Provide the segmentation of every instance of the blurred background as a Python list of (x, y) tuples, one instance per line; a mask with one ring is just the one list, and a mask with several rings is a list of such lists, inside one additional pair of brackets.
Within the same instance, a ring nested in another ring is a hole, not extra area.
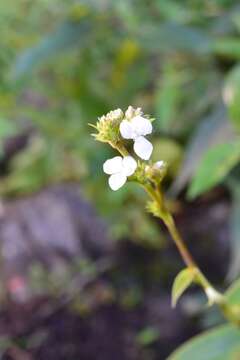
[(111, 360), (164, 360), (178, 346), (192, 336), (223, 321), (217, 309), (206, 309), (206, 300), (198, 288), (193, 288), (185, 294), (176, 309), (171, 308), (171, 284), (183, 264), (163, 225), (145, 212), (146, 195), (134, 184), (128, 184), (115, 193), (110, 190), (102, 170), (103, 161), (115, 154), (108, 146), (94, 141), (89, 123), (95, 123), (98, 117), (115, 108), (139, 107), (156, 118), (152, 140), (154, 144), (153, 161), (166, 160), (170, 166), (164, 186), (168, 204), (184, 237), (201, 268), (221, 291), (240, 273), (240, 140), (240, 6), (238, 0), (144, 0), (13, 0), (0, 3), (0, 220), (0, 281), (0, 358), (7, 360)]

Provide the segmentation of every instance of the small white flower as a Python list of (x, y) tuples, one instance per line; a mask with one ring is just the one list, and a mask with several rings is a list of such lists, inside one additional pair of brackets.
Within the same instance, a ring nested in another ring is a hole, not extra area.
[(106, 161), (103, 165), (103, 170), (106, 174), (111, 175), (109, 178), (109, 185), (111, 189), (115, 191), (122, 187), (125, 183), (127, 181), (127, 177), (133, 175), (137, 167), (137, 164), (134, 158), (130, 156), (123, 157), (123, 159), (121, 156), (117, 156), (113, 158)]
[(154, 165), (154, 167), (156, 167), (158, 169), (163, 169), (165, 167), (165, 163), (162, 159), (161, 161), (157, 161)]
[(145, 160), (149, 159), (152, 153), (153, 147), (152, 145), (144, 136), (152, 133), (152, 126), (151, 122), (147, 119), (140, 115), (133, 117), (130, 121), (126, 120), (123, 120), (120, 125), (120, 132), (122, 137), (126, 139), (134, 139), (134, 150), (137, 155), (141, 158)]

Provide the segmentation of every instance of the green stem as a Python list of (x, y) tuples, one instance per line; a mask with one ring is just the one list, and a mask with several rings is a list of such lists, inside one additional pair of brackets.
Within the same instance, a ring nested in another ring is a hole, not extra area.
[(174, 220), (170, 213), (166, 212), (162, 218), (163, 222), (164, 222), (178, 249), (185, 263), (188, 267), (193, 268), (197, 267), (197, 266), (192, 256), (188, 250), (176, 227)]
[(146, 191), (153, 200), (158, 204), (159, 212), (158, 217), (163, 221), (179, 251), (179, 252), (187, 267), (196, 270), (196, 280), (199, 284), (204, 289), (208, 296), (214, 298), (214, 302), (218, 303), (222, 303), (223, 297), (212, 285), (204, 275), (196, 263), (188, 249), (177, 228), (174, 220), (172, 216), (165, 205), (165, 202), (162, 193), (158, 187), (155, 188), (151, 185), (145, 185), (144, 187)]
[(209, 300), (209, 304), (217, 304), (225, 317), (229, 321), (239, 326), (240, 324), (240, 315), (239, 308), (233, 307), (227, 303), (225, 298), (222, 294), (218, 292), (205, 276), (200, 269), (193, 258), (186, 245), (177, 228), (174, 220), (171, 214), (165, 205), (165, 201), (159, 185), (147, 183), (143, 185), (144, 189), (152, 199), (157, 205), (158, 211), (158, 216), (164, 223), (167, 228), (183, 259), (187, 267), (195, 272), (195, 282), (202, 287), (207, 296)]

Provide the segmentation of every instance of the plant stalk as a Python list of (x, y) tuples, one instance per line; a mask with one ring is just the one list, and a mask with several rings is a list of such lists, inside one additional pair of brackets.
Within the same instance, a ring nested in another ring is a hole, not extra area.
[(202, 286), (208, 297), (212, 297), (215, 303), (221, 304), (223, 300), (223, 296), (215, 289), (202, 272), (196, 263), (188, 249), (176, 226), (175, 222), (171, 214), (165, 205), (165, 201), (163, 197), (162, 193), (159, 187), (155, 187), (146, 185), (144, 187), (146, 191), (153, 200), (158, 204), (159, 212), (158, 217), (163, 221), (169, 232), (181, 256), (187, 267), (193, 270), (194, 269), (196, 273), (196, 282), (201, 286)]
[[(235, 319), (235, 314), (231, 308), (226, 304), (224, 296), (216, 290), (202, 272), (193, 258), (177, 228), (173, 217), (166, 207), (164, 198), (161, 190), (159, 184), (148, 184), (141, 184), (150, 197), (158, 206), (158, 215), (159, 219), (163, 221), (177, 248), (184, 262), (189, 269), (193, 270), (196, 274), (195, 278), (195, 282), (201, 286), (205, 292), (209, 300), (209, 305), (214, 303), (219, 306), (228, 321), (239, 324)], [(128, 156), (129, 154), (127, 150), (123, 145), (119, 144), (115, 144), (111, 143), (110, 145), (114, 148), (117, 149), (122, 156)]]

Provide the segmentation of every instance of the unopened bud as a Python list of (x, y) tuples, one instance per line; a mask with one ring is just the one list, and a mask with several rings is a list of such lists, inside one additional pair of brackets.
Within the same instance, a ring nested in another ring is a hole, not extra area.
[(136, 108), (136, 109), (131, 106), (130, 105), (125, 113), (125, 116), (127, 120), (130, 120), (135, 117), (138, 116), (142, 115), (143, 113), (141, 108)]
[(119, 141), (120, 139), (119, 130), (119, 126), (124, 116), (124, 112), (120, 109), (116, 109), (99, 118), (95, 128), (98, 130), (98, 133), (94, 135), (97, 140), (103, 142), (108, 142), (115, 143)]
[(151, 165), (147, 165), (145, 168), (145, 172), (148, 178), (154, 182), (159, 184), (165, 176), (167, 171), (167, 164), (163, 161), (159, 161)]

